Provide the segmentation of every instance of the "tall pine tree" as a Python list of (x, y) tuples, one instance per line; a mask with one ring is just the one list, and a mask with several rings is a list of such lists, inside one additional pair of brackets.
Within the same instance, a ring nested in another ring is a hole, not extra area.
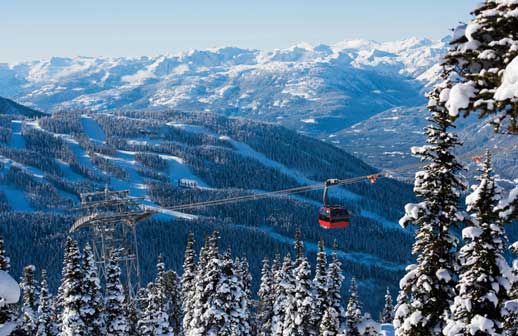
[(173, 271), (169, 270), (164, 273), (165, 287), (165, 293), (168, 305), (169, 324), (174, 335), (180, 335), (182, 331), (182, 293), (181, 278)]
[(333, 317), (335, 318), (340, 326), (342, 325), (342, 317), (345, 315), (342, 303), (341, 291), (344, 278), (341, 267), (341, 263), (337, 255), (337, 244), (334, 240), (333, 246), (333, 250), (330, 263), (327, 270), (327, 300), (328, 310), (330, 314), (330, 318)]
[(81, 258), (77, 242), (70, 237), (68, 237), (66, 242), (63, 275), (61, 287), (62, 289), (61, 306), (63, 307), (60, 316), (60, 336), (84, 336), (88, 335), (85, 324), (81, 315), (81, 309), (83, 305), (83, 271), (81, 265)]
[(193, 233), (189, 232), (184, 258), (183, 266), (182, 285), (182, 313), (183, 311), (182, 322), (183, 330), (187, 331), (192, 320), (194, 299), (195, 290), (196, 266), (195, 262), (194, 239)]
[(360, 300), (359, 302), (358, 291), (357, 286), (355, 278), (352, 278), (350, 287), (349, 292), (349, 299), (346, 312), (346, 317), (347, 321), (346, 324), (347, 336), (361, 336), (360, 329), (360, 325), (363, 319), (363, 315)]
[(82, 284), (83, 288), (83, 302), (80, 313), (86, 326), (88, 335), (95, 336), (106, 335), (104, 319), (104, 304), (101, 291), (101, 286), (96, 263), (94, 253), (90, 245), (88, 243), (83, 250), (83, 261), (82, 266), (84, 275)]
[(340, 328), (339, 321), (336, 317), (336, 312), (333, 307), (328, 307), (324, 312), (319, 328), (319, 336), (338, 336)]
[(513, 264), (513, 283), (511, 288), (509, 291), (509, 300), (505, 303), (503, 311), (504, 319), (504, 328), (506, 331), (505, 336), (518, 336), (518, 256), (518, 242), (515, 242), (510, 249), (514, 253), (515, 257)]
[(121, 281), (121, 272), (116, 255), (112, 254), (107, 262), (105, 279), (106, 277), (105, 293), (104, 297), (105, 301), (106, 335), (109, 336), (124, 336), (129, 334), (130, 330), (129, 322), (126, 315), (125, 308), (125, 299), (124, 290)]
[(285, 257), (281, 268), (275, 276), (275, 299), (273, 308), (272, 327), (272, 336), (281, 336), (284, 334), (289, 334), (290, 331), (286, 331), (284, 328), (284, 322), (286, 318), (286, 313), (289, 308), (289, 305), (294, 302), (293, 296), (294, 290), (293, 263), (291, 259), (291, 255), (288, 253)]
[(148, 309), (150, 309), (153, 322), (153, 334), (157, 336), (169, 335), (171, 334), (171, 330), (169, 322), (169, 301), (166, 294), (167, 286), (165, 275), (166, 273), (164, 259), (162, 255), (160, 255), (156, 266), (157, 274), (154, 285), (149, 292), (150, 297)]
[(426, 336), (439, 334), (445, 326), (445, 317), (454, 296), (455, 276), (457, 239), (449, 231), (463, 219), (463, 214), (458, 208), (460, 193), (464, 186), (456, 174), (462, 168), (452, 153), (460, 143), (456, 135), (450, 132), (452, 120), (446, 108), (443, 93), (452, 84), (444, 83), (436, 86), (429, 95), (428, 107), (431, 113), (429, 120), (432, 124), (425, 128), (427, 146), (412, 148), (413, 154), (427, 162), (422, 171), (416, 173), (414, 192), (422, 201), (417, 204), (406, 204), (405, 209), (405, 216), (400, 220), (400, 224), (405, 227), (410, 224), (417, 225), (416, 238), (412, 252), (417, 258), (417, 263), (407, 267), (407, 273), (400, 282), (400, 290), (394, 323), (397, 335)]
[(252, 300), (252, 277), (250, 273), (248, 262), (246, 258), (242, 258), (238, 263), (236, 261), (236, 270), (237, 280), (234, 285), (237, 292), (234, 296), (235, 300), (239, 300), (235, 307), (238, 312), (239, 320), (237, 320), (237, 324), (234, 328), (234, 332), (244, 336), (250, 335), (255, 330), (254, 321), (251, 316)]
[(320, 329), (320, 325), (322, 321), (323, 315), (328, 309), (327, 308), (329, 304), (328, 297), (327, 264), (326, 253), (324, 247), (324, 242), (321, 237), (318, 244), (318, 250), (315, 269), (315, 274), (313, 281), (314, 296), (312, 313), (310, 319), (311, 326), (312, 330), (317, 331)]
[(394, 308), (392, 300), (392, 296), (388, 287), (387, 286), (385, 297), (385, 301), (383, 310), (380, 315), (380, 322), (386, 324), (392, 324), (394, 319)]
[(21, 280), (20, 285), (22, 292), (22, 297), (21, 322), (20, 329), (23, 334), (32, 335), (36, 332), (38, 318), (37, 315), (37, 286), (35, 278), (35, 266), (31, 265), (24, 267), (23, 274)]
[(503, 255), (507, 240), (504, 228), (497, 209), (501, 194), (492, 172), (491, 157), (488, 152), (479, 177), (479, 183), (474, 190), (466, 199), (467, 209), (471, 216), (472, 225), (465, 227), (462, 233), (466, 244), (460, 250), (459, 258), (461, 265), (456, 297), (451, 307), (452, 314), (444, 331), (446, 335), (502, 335), (503, 327), (502, 307), (508, 296), (508, 291), (511, 286), (511, 270)]
[(302, 261), (302, 260), (304, 256), (304, 244), (301, 239), (301, 231), (300, 227), (296, 227), (294, 247), (296, 255), (295, 262), (295, 267), (298, 267)]
[(39, 297), (38, 312), (38, 318), (35, 336), (53, 336), (55, 331), (53, 327), (51, 312), (52, 297), (49, 291), (47, 279), (47, 274), (45, 270), (42, 270), (41, 277), (41, 281)]
[(189, 335), (204, 335), (220, 329), (225, 322), (225, 316), (219, 311), (215, 309), (221, 304), (217, 301), (217, 287), (221, 277), (221, 259), (218, 246), (219, 234), (216, 230), (206, 243), (200, 254), (197, 273), (195, 280), (195, 290), (193, 298), (193, 305), (192, 309), (193, 313), (192, 319), (185, 333)]
[(289, 333), (293, 335), (315, 335), (319, 332), (312, 328), (311, 319), (311, 315), (313, 311), (313, 291), (311, 275), (311, 267), (306, 257), (302, 256), (299, 266), (294, 269), (294, 292), (292, 297), (295, 301), (290, 301), (286, 312), (285, 323), (285, 330), (289, 330), (294, 329), (294, 333)]
[(265, 257), (263, 260), (263, 264), (261, 274), (261, 282), (258, 294), (258, 300), (256, 312), (256, 316), (257, 334), (260, 336), (265, 336), (270, 335), (272, 326), (273, 308), (274, 297), (272, 292), (273, 290), (273, 276), (270, 267), (269, 258)]

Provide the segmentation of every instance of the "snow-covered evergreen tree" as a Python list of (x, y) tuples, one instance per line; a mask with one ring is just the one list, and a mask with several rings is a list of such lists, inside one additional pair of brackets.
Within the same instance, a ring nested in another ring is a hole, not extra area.
[(10, 335), (17, 326), (16, 316), (11, 309), (11, 305), (18, 303), (20, 295), (20, 287), (18, 283), (4, 270), (0, 270), (0, 335)]
[(181, 279), (176, 272), (170, 270), (165, 272), (164, 276), (165, 284), (165, 292), (168, 308), (169, 322), (171, 330), (174, 335), (180, 335), (182, 331), (182, 307), (181, 309), (182, 301)]
[(329, 317), (333, 316), (337, 319), (340, 326), (342, 325), (342, 318), (345, 314), (342, 304), (341, 290), (344, 278), (341, 267), (341, 263), (337, 255), (337, 245), (335, 240), (333, 246), (333, 250), (331, 258), (327, 271), (327, 306), (333, 308), (333, 314)]
[(518, 336), (518, 258), (515, 256), (518, 256), (518, 242), (515, 242), (510, 249), (514, 253), (515, 257), (513, 264), (512, 274), (513, 276), (513, 283), (509, 292), (509, 299), (504, 305), (503, 314), (504, 318), (504, 322), (505, 336)]
[(302, 261), (304, 256), (304, 245), (301, 239), (301, 231), (300, 227), (296, 227), (294, 247), (296, 255), (294, 268), (298, 267)]
[(269, 258), (266, 256), (263, 260), (263, 265), (261, 273), (261, 282), (258, 294), (258, 300), (256, 312), (256, 318), (257, 334), (260, 336), (266, 336), (270, 335), (272, 326), (273, 309), (274, 297), (272, 292), (274, 287), (272, 271), (270, 268)]
[(183, 265), (182, 286), (182, 313), (183, 311), (182, 322), (183, 330), (187, 331), (192, 319), (194, 299), (195, 289), (196, 266), (195, 261), (194, 241), (194, 237), (191, 231), (188, 236), (186, 249), (185, 252)]
[(150, 288), (149, 293), (150, 296), (148, 309), (149, 309), (153, 324), (153, 335), (157, 336), (168, 335), (172, 334), (169, 322), (169, 303), (166, 294), (166, 287), (167, 287), (165, 275), (165, 265), (163, 256), (159, 256), (156, 268), (157, 268), (157, 274), (154, 285)]
[(60, 315), (61, 326), (60, 327), (60, 336), (79, 336), (88, 335), (85, 324), (81, 316), (81, 309), (83, 305), (83, 271), (81, 265), (81, 258), (77, 242), (68, 236), (66, 243), (62, 284), (62, 311)]
[[(0, 332), (6, 333), (6, 334), (15, 328), (16, 312), (16, 307), (12, 304), (15, 302), (7, 302), (9, 299), (14, 301), (14, 293), (8, 293), (13, 295), (7, 295), (10, 297), (5, 297), (4, 295), (0, 295)], [(0, 235), (0, 273), (1, 281), (0, 285), (7, 287), (7, 284), (16, 285), (16, 290), (19, 291), (19, 286), (16, 282), (8, 273), (10, 270), (10, 260), (6, 253), (4, 245), (4, 241), (3, 236)], [(16, 301), (17, 302), (19, 298), (17, 296)]]
[(370, 314), (369, 313), (365, 313), (362, 317), (361, 321), (358, 325), (358, 330), (360, 335), (365, 336), (377, 336), (380, 330), (379, 324), (372, 319)]
[(234, 300), (236, 301), (235, 308), (238, 314), (235, 314), (238, 318), (233, 325), (233, 332), (243, 336), (250, 335), (255, 328), (253, 324), (253, 319), (251, 318), (252, 298), (252, 277), (249, 270), (249, 265), (246, 258), (242, 258), (239, 262), (235, 262), (236, 266), (235, 273), (237, 279), (234, 282)]
[(20, 285), (22, 296), (21, 319), (19, 328), (22, 333), (28, 335), (32, 335), (35, 333), (38, 319), (37, 314), (37, 285), (35, 277), (35, 272), (36, 268), (33, 264), (28, 266), (24, 267)]
[(121, 281), (121, 271), (116, 256), (112, 254), (107, 262), (106, 269), (106, 276), (105, 293), (104, 297), (105, 301), (105, 314), (106, 336), (121, 336), (128, 335), (130, 331), (129, 321), (128, 321), (125, 310), (125, 300), (124, 290)]
[(295, 285), (294, 286), (293, 267), (293, 263), (291, 259), (291, 255), (288, 253), (285, 257), (281, 268), (275, 276), (275, 299), (273, 308), (272, 327), (272, 336), (280, 336), (285, 334), (287, 335), (293, 331), (284, 329), (284, 323), (286, 316), (286, 311), (291, 308), (287, 307), (294, 302), (293, 296)]
[(47, 277), (47, 272), (43, 269), (41, 275), (41, 280), (39, 296), (38, 313), (38, 317), (35, 335), (38, 336), (53, 336), (55, 331), (52, 320), (52, 314), (51, 310), (52, 300), (51, 293), (50, 295), (48, 286)]
[(5, 246), (4, 247), (5, 244), (4, 239), (2, 235), (0, 235), (0, 270), (7, 272), (11, 271), (10, 270), (10, 260), (8, 256), (6, 255)]
[(339, 321), (338, 317), (336, 316), (336, 312), (334, 308), (329, 306), (324, 312), (319, 328), (319, 336), (337, 336), (339, 332), (340, 328)]
[(186, 335), (206, 335), (210, 333), (214, 330), (219, 330), (224, 325), (226, 316), (222, 312), (217, 309), (220, 303), (216, 301), (217, 294), (216, 290), (221, 277), (221, 259), (219, 253), (218, 244), (219, 234), (216, 230), (200, 252), (200, 257), (194, 285), (195, 291), (193, 298), (193, 305), (192, 309), (193, 313), (192, 320), (185, 331)]
[(313, 279), (313, 307), (310, 319), (311, 327), (312, 331), (319, 331), (323, 316), (326, 311), (329, 304), (328, 297), (328, 289), (327, 260), (322, 237), (319, 241), (318, 246), (319, 250), (317, 254), (315, 270), (315, 275)]
[(311, 267), (307, 258), (303, 255), (302, 261), (298, 267), (294, 269), (295, 283), (295, 309), (294, 322), (296, 330), (295, 335), (318, 335), (318, 330), (313, 327), (311, 319), (314, 308), (313, 285), (311, 277)]
[(213, 316), (215, 312), (220, 312), (220, 319), (218, 324), (214, 324), (209, 332), (215, 335), (251, 335), (249, 310), (243, 275), (240, 269), (241, 262), (237, 259), (233, 262), (230, 250), (227, 250), (224, 254), (221, 263), (221, 271), (214, 298), (211, 303), (211, 310), (215, 311), (210, 313), (208, 316)]
[(461, 266), (456, 296), (451, 308), (452, 313), (444, 332), (447, 336), (466, 335), (503, 335), (503, 321), (502, 312), (503, 306), (508, 297), (508, 291), (511, 286), (511, 270), (503, 255), (507, 240), (504, 228), (497, 209), (501, 192), (496, 184), (491, 165), (491, 157), (488, 152), (479, 177), (479, 184), (473, 188), (473, 192), (466, 198), (467, 209), (471, 216), (472, 225), (465, 227), (462, 233), (466, 244), (460, 250), (459, 258)]
[(128, 327), (128, 335), (133, 336), (138, 336), (138, 325), (139, 317), (141, 313), (139, 309), (140, 308), (139, 299), (140, 301), (139, 293), (141, 289), (138, 289), (136, 295), (135, 300), (131, 300), (127, 293), (124, 293), (124, 298), (123, 313), (126, 318), (127, 323)]
[(83, 295), (83, 301), (80, 313), (87, 329), (87, 334), (91, 336), (101, 336), (106, 334), (104, 319), (104, 302), (101, 291), (101, 286), (94, 253), (90, 245), (88, 243), (83, 250), (83, 263), (82, 261), (83, 275), (82, 289)]
[(466, 25), (461, 25), (455, 30), (452, 47), (445, 57), (445, 66), (452, 70), (464, 80), (452, 87), (448, 103), (451, 115), (455, 117), (462, 111), (466, 115), (473, 111), (478, 111), (481, 117), (488, 115), (495, 115), (493, 122), (498, 129), (504, 128), (501, 124), (507, 121), (505, 128), (511, 132), (518, 133), (518, 107), (516, 103), (516, 98), (507, 89), (499, 90), (506, 68), (518, 54), (518, 18), (515, 14), (518, 7), (517, 3), (513, 1), (485, 0), (482, 4), (478, 5), (472, 13), (474, 18)]
[(412, 148), (412, 153), (427, 162), (422, 171), (416, 173), (414, 192), (422, 201), (417, 204), (406, 204), (405, 215), (399, 222), (404, 227), (410, 224), (417, 225), (416, 238), (412, 252), (417, 258), (417, 263), (407, 267), (407, 273), (400, 282), (400, 290), (395, 316), (394, 325), (398, 336), (408, 335), (415, 336), (438, 335), (445, 326), (445, 318), (454, 295), (457, 239), (450, 232), (450, 228), (463, 220), (463, 214), (458, 208), (460, 191), (464, 186), (456, 174), (462, 168), (452, 153), (460, 143), (456, 135), (450, 132), (452, 120), (445, 106), (445, 96), (442, 92), (452, 85), (443, 83), (436, 86), (429, 95), (428, 107), (431, 113), (429, 120), (433, 123), (426, 127), (427, 145)]
[(346, 312), (346, 328), (348, 336), (362, 336), (359, 327), (363, 320), (363, 316), (361, 304), (359, 300), (357, 286), (355, 278), (352, 278), (350, 287), (349, 292), (349, 299)]
[(281, 257), (279, 253), (276, 253), (273, 260), (271, 269), (272, 271), (272, 282), (273, 280), (272, 287), (272, 297), (274, 301), (277, 296), (276, 291), (278, 289), (280, 281), (281, 261)]
[(393, 322), (394, 318), (394, 308), (392, 298), (392, 296), (388, 287), (387, 287), (385, 296), (385, 300), (384, 307), (380, 315), (380, 323), (390, 324)]
[(154, 328), (152, 300), (151, 301), (152, 296), (151, 292), (154, 291), (154, 284), (149, 282), (146, 288), (141, 288), (138, 293), (139, 307), (139, 313), (137, 325), (138, 334), (142, 336), (154, 336)]

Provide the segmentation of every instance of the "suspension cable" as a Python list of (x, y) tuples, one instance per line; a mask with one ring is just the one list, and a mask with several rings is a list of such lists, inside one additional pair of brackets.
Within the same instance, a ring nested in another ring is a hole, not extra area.
[[(285, 195), (301, 193), (324, 188), (325, 184), (322, 182), (318, 183), (279, 190), (256, 193), (248, 195), (237, 196), (213, 200), (182, 204), (176, 205), (171, 207), (163, 208), (169, 210), (178, 211), (213, 206), (217, 206), (234, 203), (264, 199), (274, 197), (280, 195)], [(372, 178), (385, 177), (391, 176), (393, 174), (410, 171), (427, 165), (422, 163), (410, 164), (394, 169), (385, 169), (377, 173), (344, 179), (339, 180), (328, 187), (334, 187), (347, 185), (369, 180)], [(475, 150), (458, 156), (457, 159), (460, 160), (470, 157), (472, 157), (476, 154), (480, 154), (480, 150)], [(512, 153), (518, 153), (518, 151), (507, 151), (503, 150), (493, 155), (495, 157)], [(507, 148), (511, 150), (515, 148)]]

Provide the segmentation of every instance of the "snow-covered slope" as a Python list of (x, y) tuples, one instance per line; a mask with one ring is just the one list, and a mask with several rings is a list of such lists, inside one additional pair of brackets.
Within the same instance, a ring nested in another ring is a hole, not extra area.
[(439, 60), (445, 49), (445, 42), (413, 38), (407, 40), (381, 43), (363, 40), (346, 41), (332, 45), (316, 45), (300, 44), (290, 48), (266, 52), (227, 47), (207, 50), (195, 50), (167, 56), (132, 58), (92, 58), (88, 57), (62, 58), (58, 57), (30, 62), (0, 65), (0, 96), (7, 96), (25, 104), (48, 111), (54, 111), (66, 108), (86, 108), (94, 110), (108, 110), (122, 108), (167, 107), (187, 111), (209, 111), (231, 115), (239, 115), (267, 121), (273, 121), (314, 134), (334, 132), (395, 106), (420, 104), (423, 100), (419, 93), (423, 86), (423, 80), (433, 80), (433, 74), (427, 70)]

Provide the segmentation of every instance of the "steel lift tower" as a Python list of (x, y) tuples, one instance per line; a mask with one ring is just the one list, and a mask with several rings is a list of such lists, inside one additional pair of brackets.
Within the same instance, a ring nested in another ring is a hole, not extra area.
[(107, 261), (111, 253), (117, 253), (122, 270), (126, 288), (130, 299), (133, 300), (140, 285), (140, 271), (136, 227), (139, 222), (152, 216), (155, 212), (142, 206), (138, 202), (142, 198), (130, 197), (128, 190), (118, 191), (111, 191), (107, 188), (100, 192), (84, 193), (80, 195), (81, 202), (80, 207), (76, 209), (82, 214), (75, 222), (68, 232), (73, 233), (84, 228), (91, 243), (99, 267), (100, 277), (105, 277)]

